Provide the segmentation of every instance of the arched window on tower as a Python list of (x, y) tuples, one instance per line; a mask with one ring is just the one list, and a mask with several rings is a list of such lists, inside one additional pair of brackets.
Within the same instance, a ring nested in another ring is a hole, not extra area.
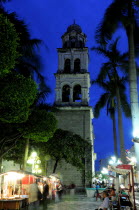
[(76, 73), (80, 72), (80, 59), (76, 59), (74, 62), (74, 73)]
[(82, 97), (81, 92), (81, 86), (79, 85), (75, 85), (73, 91), (73, 102), (81, 102)]
[(71, 66), (70, 63), (70, 59), (66, 59), (65, 61), (64, 68), (64, 73), (70, 73)]
[(69, 102), (70, 100), (70, 86), (68, 85), (64, 85), (62, 89), (62, 102)]

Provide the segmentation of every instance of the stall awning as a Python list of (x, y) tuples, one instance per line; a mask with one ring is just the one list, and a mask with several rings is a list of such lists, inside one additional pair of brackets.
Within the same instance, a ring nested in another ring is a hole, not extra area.
[[(108, 166), (108, 170), (110, 170), (120, 174), (125, 175), (129, 173), (130, 171), (131, 173), (131, 168), (129, 167), (126, 168), (125, 166), (125, 168), (121, 165), (117, 165), (119, 166), (114, 167), (116, 166)], [(130, 169), (129, 170), (129, 168), (130, 168)]]

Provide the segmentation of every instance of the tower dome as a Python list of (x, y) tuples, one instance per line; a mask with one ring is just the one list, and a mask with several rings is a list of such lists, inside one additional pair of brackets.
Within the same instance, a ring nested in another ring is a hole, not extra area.
[(82, 30), (80, 26), (74, 23), (75, 24), (70, 25), (67, 29), (67, 33), (71, 33), (69, 32), (75, 31), (79, 33), (82, 33)]
[(74, 20), (74, 23), (69, 26), (68, 27), (66, 33), (64, 33), (64, 35), (62, 37), (63, 44), (63, 48), (81, 48), (85, 47), (86, 40), (86, 36), (82, 31), (81, 27), (77, 24), (76, 24)]

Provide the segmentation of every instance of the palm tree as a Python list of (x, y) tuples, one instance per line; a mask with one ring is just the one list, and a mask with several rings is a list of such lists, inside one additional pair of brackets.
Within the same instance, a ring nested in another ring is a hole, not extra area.
[(100, 109), (104, 107), (105, 106), (107, 106), (107, 113), (109, 113), (112, 119), (113, 123), (114, 145), (114, 151), (116, 156), (118, 155), (117, 148), (116, 126), (115, 119), (115, 112), (117, 107), (118, 115), (118, 121), (120, 140), (121, 156), (124, 163), (126, 160), (125, 155), (123, 127), (122, 122), (122, 116), (121, 107), (122, 105), (122, 109), (127, 117), (131, 116), (130, 115), (130, 109), (126, 98), (125, 91), (125, 87), (124, 82), (126, 81), (126, 77), (119, 78), (117, 71), (120, 70), (124, 70), (124, 73), (128, 72), (127, 71), (127, 53), (120, 53), (117, 48), (117, 44), (119, 39), (118, 37), (117, 39), (111, 42), (104, 47), (104, 46), (93, 47), (92, 49), (96, 51), (98, 53), (104, 56), (107, 60), (105, 63), (103, 63), (99, 74), (97, 79), (96, 79), (94, 83), (95, 83), (102, 87), (105, 91), (105, 93), (101, 96), (96, 105), (94, 109), (95, 116), (98, 117), (99, 115)]
[(0, 7), (0, 13), (1, 13), (6, 17), (7, 17), (12, 24), (14, 24), (15, 29), (19, 37), (19, 46), (18, 51), (20, 54), (20, 56), (15, 67), (15, 70), (26, 77), (32, 76), (30, 77), (34, 78), (34, 72), (40, 80), (41, 81), (45, 80), (43, 79), (45, 78), (41, 75), (42, 63), (41, 58), (38, 54), (37, 51), (42, 43), (42, 41), (38, 39), (32, 39), (29, 32), (28, 27), (24, 22), (23, 20), (19, 19), (19, 17), (15, 14), (17, 13), (10, 13), (6, 12), (4, 8), (1, 5)]
[(125, 116), (129, 116), (130, 110), (126, 97), (125, 93), (125, 89), (126, 89), (124, 84), (126, 80), (126, 78), (122, 77), (121, 80), (118, 76), (117, 79), (112, 80), (104, 82), (101, 80), (96, 80), (92, 83), (94, 83), (100, 86), (105, 91), (100, 97), (94, 108), (94, 113), (95, 117), (98, 117), (101, 109), (106, 106), (107, 108), (107, 113), (109, 112), (111, 116), (113, 122), (114, 140), (114, 150), (117, 157), (117, 146), (116, 131), (115, 114), (116, 108), (118, 112), (118, 122), (120, 141), (120, 148), (121, 158), (124, 163), (126, 162), (125, 152), (124, 139), (123, 129), (122, 118), (122, 114), (121, 109), (127, 115)]
[[(135, 136), (139, 137), (139, 111), (138, 100), (137, 79), (137, 75), (135, 59), (135, 53), (139, 51), (139, 28), (138, 21), (139, 15), (138, 11), (139, 7), (139, 4), (137, 0), (113, 0), (113, 1), (107, 9), (104, 15), (104, 17), (96, 32), (96, 38), (98, 42), (102, 44), (106, 44), (108, 40), (110, 40), (112, 36), (112, 35), (118, 28), (122, 26), (125, 30), (127, 35), (128, 40), (129, 54), (129, 75), (130, 93), (131, 113), (132, 117), (132, 121), (133, 131)], [(135, 149), (137, 160), (138, 164), (139, 162), (139, 146), (136, 142), (135, 145)], [(138, 165), (138, 171), (139, 169), (139, 163)]]
[[(97, 118), (98, 118), (100, 114), (100, 110), (106, 106), (107, 111), (107, 115), (110, 114), (112, 120), (113, 126), (113, 131), (114, 147), (114, 152), (116, 157), (118, 157), (117, 139), (116, 128), (116, 118), (115, 120), (116, 104), (115, 99), (112, 95), (111, 92), (107, 91), (101, 95), (99, 99), (94, 108), (94, 117)], [(96, 81), (92, 82), (95, 83), (99, 85), (100, 87), (101, 85), (101, 81), (97, 81), (95, 82)]]

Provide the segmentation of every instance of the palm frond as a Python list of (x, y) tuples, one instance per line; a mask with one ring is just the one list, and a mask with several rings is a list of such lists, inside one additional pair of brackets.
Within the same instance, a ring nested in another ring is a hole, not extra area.
[(100, 70), (99, 75), (98, 73), (97, 80), (100, 81), (105, 81), (107, 79), (108, 75), (108, 74), (111, 70), (111, 63), (109, 62), (105, 63), (103, 63)]
[(100, 99), (99, 99), (94, 108), (94, 115), (97, 119), (99, 117), (100, 111), (103, 107), (105, 107), (106, 104), (109, 97), (109, 94), (107, 93), (103, 93), (105, 94), (101, 95)]
[(109, 52), (106, 48), (102, 46), (97, 46), (99, 47), (93, 47), (90, 49), (97, 52), (97, 53), (102, 55), (107, 58), (108, 56), (109, 58)]
[(114, 52), (118, 52), (117, 48), (118, 42), (120, 38), (121, 37), (117, 37), (114, 41), (113, 39), (112, 41), (109, 45), (109, 51)]
[(29, 57), (33, 57), (34, 55), (34, 50), (35, 52), (37, 47), (37, 51), (38, 50), (40, 46), (43, 42), (42, 40), (38, 39), (28, 39), (30, 40), (26, 40), (26, 43), (25, 41), (23, 46), (22, 44), (21, 50), (21, 54), (23, 54), (25, 56)]
[(121, 19), (123, 16), (123, 1), (119, 1), (119, 0), (111, 3), (109, 7), (106, 9), (103, 20), (101, 22), (96, 31), (96, 33), (95, 37), (97, 42), (103, 45), (106, 45), (108, 41), (112, 38), (112, 35), (116, 30), (119, 25), (119, 23)]

